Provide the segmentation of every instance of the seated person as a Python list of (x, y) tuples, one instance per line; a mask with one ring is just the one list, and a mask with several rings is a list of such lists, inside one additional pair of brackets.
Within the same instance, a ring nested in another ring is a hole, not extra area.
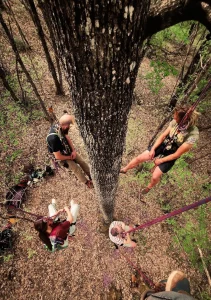
[[(48, 208), (49, 210), (49, 218), (43, 218), (35, 221), (34, 225), (35, 229), (39, 232), (39, 237), (44, 243), (49, 250), (53, 252), (58, 249), (65, 248), (68, 246), (68, 235), (71, 236), (75, 231), (75, 226), (77, 217), (79, 210), (79, 205), (72, 200), (71, 201), (71, 207), (70, 209), (66, 206), (62, 209), (56, 212), (55, 201), (54, 198)], [(64, 211), (67, 213), (67, 217), (65, 221), (62, 222), (58, 221), (58, 215)]]
[(126, 234), (125, 238), (122, 234), (123, 233), (135, 227), (131, 225), (128, 226), (123, 223), (124, 222), (118, 221), (114, 221), (110, 224), (109, 231), (109, 236), (110, 240), (118, 246), (131, 247), (136, 247), (136, 242), (132, 241), (129, 234)]
[[(188, 117), (186, 125), (182, 127), (178, 126), (186, 114), (189, 108), (184, 107), (180, 107), (175, 109), (174, 118), (170, 123), (168, 127), (159, 137), (154, 144), (141, 154), (135, 158), (131, 160), (127, 166), (121, 169), (120, 173), (126, 174), (127, 170), (134, 168), (139, 164), (147, 161), (154, 160), (155, 166), (153, 170), (152, 177), (150, 182), (147, 187), (142, 190), (142, 194), (147, 194), (153, 186), (154, 186), (159, 182), (161, 177), (163, 173), (167, 173), (173, 166), (176, 160), (183, 154), (189, 151), (197, 141), (199, 137), (199, 133), (198, 129), (195, 125), (199, 114), (195, 111)], [(154, 159), (154, 158), (159, 156), (160, 154), (161, 157)]]
[[(94, 188), (91, 179), (90, 170), (88, 165), (80, 156), (76, 151), (72, 142), (72, 141), (68, 135), (69, 127), (70, 129), (70, 124), (74, 124), (74, 117), (68, 114), (64, 114), (59, 120), (59, 123), (52, 126), (48, 135), (46, 139), (47, 140), (48, 148), (49, 152), (53, 154), (55, 159), (61, 162), (62, 165), (71, 169), (80, 182), (81, 182), (86, 184), (88, 188)], [(89, 178), (87, 180), (86, 176)]]

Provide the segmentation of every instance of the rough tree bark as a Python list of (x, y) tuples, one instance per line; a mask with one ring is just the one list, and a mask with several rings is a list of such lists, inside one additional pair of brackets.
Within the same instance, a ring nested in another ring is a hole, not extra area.
[[(135, 0), (118, 1), (114, 0), (91, 0), (83, 1), (71, 0), (41, 0), (44, 6), (49, 18), (60, 55), (68, 80), (78, 125), (87, 149), (92, 167), (91, 171), (103, 216), (106, 223), (113, 219), (114, 202), (127, 126), (127, 117), (131, 106), (134, 87), (142, 52), (142, 46), (144, 39), (158, 31), (184, 20), (190, 18), (192, 6), (188, 3), (197, 1), (165, 1), (165, 5), (158, 5), (157, 11), (154, 6), (150, 12), (150, 0), (139, 1)], [(159, 10), (160, 16), (156, 15)], [(176, 14), (176, 18), (172, 17)]]
[(64, 92), (57, 77), (57, 74), (55, 69), (54, 64), (50, 55), (48, 47), (45, 39), (45, 35), (39, 18), (36, 7), (35, 8), (34, 0), (27, 0), (23, 1), (28, 5), (28, 10), (34, 23), (37, 30), (37, 32), (42, 44), (46, 58), (48, 64), (49, 70), (51, 73), (55, 84), (56, 90), (56, 94), (58, 95), (62, 95), (65, 93)]

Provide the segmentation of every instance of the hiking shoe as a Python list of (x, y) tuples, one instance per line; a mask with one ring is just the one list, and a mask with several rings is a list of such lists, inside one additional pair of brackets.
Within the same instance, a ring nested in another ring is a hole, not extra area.
[(95, 188), (94, 187), (94, 186), (91, 180), (87, 180), (87, 182), (85, 183), (89, 189)]
[(190, 284), (184, 273), (180, 271), (173, 271), (169, 276), (166, 285), (166, 291), (172, 291), (186, 294), (186, 293), (190, 294)]
[(141, 194), (143, 195), (147, 194), (150, 190), (151, 189), (147, 187), (145, 188), (141, 191)]
[(124, 171), (122, 168), (120, 171), (121, 174), (126, 174), (127, 171)]

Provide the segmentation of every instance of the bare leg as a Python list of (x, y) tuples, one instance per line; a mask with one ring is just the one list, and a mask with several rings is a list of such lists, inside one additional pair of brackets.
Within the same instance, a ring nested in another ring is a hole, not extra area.
[(125, 173), (130, 169), (131, 169), (135, 167), (139, 164), (146, 161), (150, 160), (149, 153), (149, 151), (147, 150), (145, 151), (141, 154), (135, 158), (130, 161), (127, 166), (121, 169), (122, 174), (123, 173)]
[(157, 184), (160, 180), (163, 173), (158, 166), (157, 166), (154, 171), (152, 175), (151, 180), (147, 187), (150, 189)]
[(48, 205), (49, 217), (51, 217), (55, 215), (57, 211), (56, 208), (56, 204), (55, 199), (52, 199), (52, 203)]
[[(73, 217), (73, 223), (75, 223), (76, 222), (79, 211), (80, 206), (78, 204), (73, 201), (75, 200), (71, 200), (70, 204), (71, 206), (71, 213)], [(75, 231), (76, 227), (75, 225), (71, 225), (69, 229), (69, 235), (72, 235)]]

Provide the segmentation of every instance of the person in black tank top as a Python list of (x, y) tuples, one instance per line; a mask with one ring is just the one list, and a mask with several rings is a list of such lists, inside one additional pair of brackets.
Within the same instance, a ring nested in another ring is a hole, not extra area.
[(88, 188), (92, 188), (93, 186), (91, 178), (90, 171), (88, 164), (84, 161), (76, 151), (72, 142), (72, 141), (68, 135), (69, 127), (70, 129), (70, 124), (74, 124), (74, 117), (68, 114), (65, 114), (60, 118), (59, 123), (52, 126), (46, 139), (47, 141), (47, 146), (50, 153), (54, 155), (55, 159), (61, 163), (64, 166), (68, 168), (73, 171), (73, 172), (80, 182), (86, 184)]

